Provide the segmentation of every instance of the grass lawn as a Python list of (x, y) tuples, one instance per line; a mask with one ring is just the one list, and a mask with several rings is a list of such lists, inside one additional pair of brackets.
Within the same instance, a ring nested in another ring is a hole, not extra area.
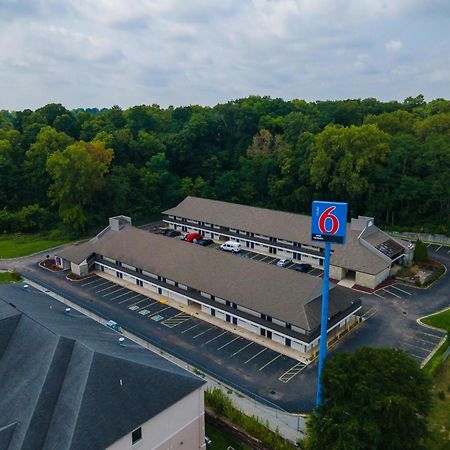
[[(429, 428), (431, 436), (426, 445), (427, 450), (446, 450), (450, 448), (450, 357), (440, 366), (440, 362), (445, 351), (449, 344), (449, 339), (447, 336), (447, 341), (439, 350), (424, 369), (433, 375), (432, 402), (433, 402), (432, 409), (429, 416)], [(443, 329), (450, 333), (450, 309), (437, 314), (420, 320), (428, 325)]]
[(51, 239), (43, 235), (27, 234), (5, 234), (0, 236), (0, 258), (14, 258), (28, 255), (50, 248), (69, 242), (69, 239)]
[(448, 358), (443, 365), (437, 370), (433, 380), (432, 397), (433, 405), (428, 419), (429, 429), (431, 436), (426, 445), (427, 450), (448, 450), (450, 447), (450, 358)]
[(16, 272), (0, 272), (0, 284), (5, 284), (20, 281), (21, 279), (20, 274), (19, 274)]
[(248, 447), (236, 442), (231, 439), (221, 430), (215, 426), (207, 422), (206, 421), (206, 426), (205, 433), (207, 437), (211, 439), (212, 443), (208, 448), (208, 450), (227, 450), (229, 446), (236, 450), (250, 450)]

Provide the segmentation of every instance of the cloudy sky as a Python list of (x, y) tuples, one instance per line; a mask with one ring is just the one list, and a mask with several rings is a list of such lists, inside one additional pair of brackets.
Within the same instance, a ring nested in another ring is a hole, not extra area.
[(67, 107), (107, 107), (117, 104), (124, 108), (137, 104), (183, 105), (190, 104), (210, 105), (250, 95), (266, 95), (287, 99), (298, 98), (314, 100), (375, 97), (382, 100), (401, 99), (423, 93), (427, 100), (439, 97), (450, 98), (450, 0), (0, 0), (0, 109), (34, 109), (50, 102), (62, 103)]

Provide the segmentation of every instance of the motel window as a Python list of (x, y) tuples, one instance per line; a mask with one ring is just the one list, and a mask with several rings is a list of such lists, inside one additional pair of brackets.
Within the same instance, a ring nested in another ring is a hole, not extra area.
[(229, 322), (231, 321), (231, 316), (227, 314), (226, 315), (226, 321)]
[(266, 315), (261, 313), (261, 319), (266, 320)]
[(234, 309), (237, 309), (237, 304), (235, 303), (233, 303), (232, 306)]
[(267, 329), (267, 333), (266, 337), (270, 339), (272, 339), (272, 331), (268, 330)]
[(272, 322), (272, 317), (267, 315), (266, 318), (267, 321)]
[(132, 434), (132, 444), (134, 444), (141, 440), (142, 438), (142, 429), (140, 426), (139, 428), (133, 431)]
[(232, 318), (232, 323), (235, 325), (237, 325), (237, 318), (235, 317)]
[(211, 308), (211, 316), (215, 316), (216, 314), (216, 310), (213, 308)]
[(120, 272), (116, 271), (116, 275), (117, 277), (122, 279), (123, 278), (123, 274)]
[(117, 260), (115, 261), (116, 265), (121, 266), (122, 266), (122, 263), (119, 261)]
[(231, 306), (231, 305), (230, 301), (227, 301), (225, 302), (226, 306)]
[(289, 347), (291, 347), (291, 339), (287, 338), (285, 338), (285, 345)]
[(287, 329), (291, 329), (291, 324), (290, 323), (286, 323), (286, 327)]

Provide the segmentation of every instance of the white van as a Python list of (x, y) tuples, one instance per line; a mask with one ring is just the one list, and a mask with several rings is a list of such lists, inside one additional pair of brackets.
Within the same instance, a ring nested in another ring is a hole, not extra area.
[(223, 244), (220, 246), (221, 250), (237, 253), (241, 251), (241, 244), (237, 242), (233, 241), (227, 241), (227, 242)]

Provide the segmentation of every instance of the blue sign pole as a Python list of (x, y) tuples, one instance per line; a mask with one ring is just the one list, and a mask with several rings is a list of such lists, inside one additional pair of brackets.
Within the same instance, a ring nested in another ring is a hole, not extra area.
[(321, 328), (318, 367), (318, 378), (316, 402), (316, 406), (321, 405), (323, 401), (321, 377), (327, 352), (328, 307), (329, 285), (329, 269), (330, 263), (331, 243), (340, 244), (345, 244), (346, 238), (346, 229), (347, 203), (332, 202), (314, 201), (312, 205), (312, 218), (311, 237), (312, 241), (323, 242), (325, 247), (322, 295)]
[(322, 386), (321, 379), (323, 367), (327, 352), (327, 339), (328, 317), (328, 304), (329, 282), (329, 272), (330, 252), (331, 246), (330, 242), (325, 242), (325, 253), (324, 268), (322, 293), (321, 327), (319, 357), (318, 362), (318, 378), (316, 402), (316, 406), (319, 406), (322, 402)]

